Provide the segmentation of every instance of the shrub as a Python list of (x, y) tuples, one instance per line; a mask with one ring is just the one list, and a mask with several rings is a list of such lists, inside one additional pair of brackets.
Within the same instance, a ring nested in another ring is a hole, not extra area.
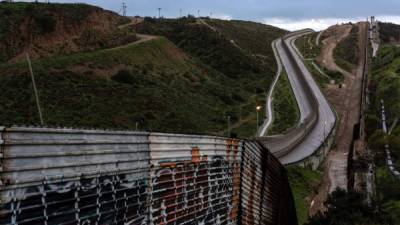
[(329, 225), (363, 225), (394, 224), (391, 222), (391, 218), (380, 210), (376, 203), (372, 202), (370, 207), (365, 201), (365, 197), (363, 194), (352, 191), (347, 192), (343, 190), (338, 189), (330, 195), (325, 203), (324, 203), (327, 209), (324, 214), (320, 213), (311, 218), (307, 225), (322, 225), (320, 224)]
[(133, 75), (127, 70), (120, 70), (116, 75), (112, 76), (112, 78), (111, 79), (117, 82), (122, 83), (129, 84), (133, 84), (135, 83), (135, 79)]
[(36, 14), (35, 16), (35, 20), (39, 33), (49, 33), (55, 31), (56, 21), (51, 14)]

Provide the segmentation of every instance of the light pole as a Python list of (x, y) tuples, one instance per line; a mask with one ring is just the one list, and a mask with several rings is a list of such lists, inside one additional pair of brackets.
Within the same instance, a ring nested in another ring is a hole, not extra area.
[(257, 124), (256, 129), (257, 127), (256, 132), (256, 137), (258, 135), (259, 125), (259, 112), (261, 111), (262, 107), (263, 106), (256, 106), (256, 110)]

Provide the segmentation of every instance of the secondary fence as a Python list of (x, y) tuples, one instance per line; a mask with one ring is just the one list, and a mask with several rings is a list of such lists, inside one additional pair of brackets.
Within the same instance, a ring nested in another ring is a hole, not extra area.
[(1, 128), (0, 213), (0, 224), (26, 224), (65, 225), (69, 224), (96, 225), (123, 224), (236, 224), (296, 225), (297, 220), (292, 196), (284, 167), (263, 147), (255, 141), (232, 139), (209, 136), (185, 135), (139, 132), (125, 132), (44, 128), (11, 127)]
[(260, 141), (267, 147), (272, 150), (275, 156), (279, 158), (286, 155), (302, 142), (307, 135), (312, 131), (317, 124), (319, 117), (319, 104), (317, 99), (311, 88), (309, 83), (298, 63), (290, 50), (289, 44), (285, 42), (287, 39), (305, 32), (314, 32), (310, 29), (298, 30), (300, 31), (293, 32), (287, 35), (282, 38), (282, 45), (284, 50), (287, 54), (288, 58), (291, 63), (296, 74), (298, 74), (298, 78), (306, 98), (304, 101), (307, 101), (310, 108), (310, 112), (301, 124), (300, 124), (281, 135), (272, 136), (259, 138)]

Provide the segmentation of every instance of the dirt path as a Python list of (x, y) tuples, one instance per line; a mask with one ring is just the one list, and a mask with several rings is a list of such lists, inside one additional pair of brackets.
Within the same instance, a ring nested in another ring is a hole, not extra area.
[[(363, 65), (362, 57), (358, 57), (360, 58), (356, 71), (352, 73), (344, 72), (344, 87), (340, 89), (336, 87), (324, 90), (329, 100), (334, 106), (340, 117), (339, 125), (335, 141), (336, 145), (331, 150), (327, 157), (325, 164), (323, 165), (324, 171), (324, 176), (317, 195), (312, 199), (310, 210), (310, 215), (314, 215), (319, 211), (324, 211), (323, 203), (329, 194), (337, 188), (347, 189), (348, 182), (347, 175), (347, 168), (348, 156), (353, 134), (354, 125), (358, 123), (360, 111), (360, 96), (362, 87)], [(321, 59), (326, 61), (323, 65), (335, 70), (340, 72), (340, 68), (332, 61), (333, 57), (333, 51), (336, 45), (335, 35), (323, 41), (324, 44)], [(365, 33), (367, 30), (367, 23), (359, 23), (359, 41), (360, 46), (364, 46), (365, 41)], [(351, 25), (343, 25), (342, 27), (338, 27), (337, 31), (342, 31), (340, 37), (342, 39), (350, 33)], [(364, 48), (360, 47), (360, 55), (365, 54)]]
[(126, 24), (121, 25), (117, 28), (122, 29), (126, 27), (131, 26), (142, 23), (144, 20), (143, 18), (139, 17), (130, 17), (128, 18), (132, 21)]
[(352, 25), (337, 25), (332, 27), (325, 31), (325, 35), (329, 35), (329, 37), (323, 40), (323, 47), (320, 55), (317, 59), (318, 63), (328, 69), (328, 70), (340, 72), (346, 76), (351, 76), (351, 74), (338, 66), (335, 62), (334, 57), (334, 50), (339, 42), (345, 39), (350, 33), (352, 29)]

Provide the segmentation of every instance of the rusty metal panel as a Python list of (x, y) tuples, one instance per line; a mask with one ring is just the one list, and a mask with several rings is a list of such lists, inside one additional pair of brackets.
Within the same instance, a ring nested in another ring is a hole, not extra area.
[(3, 153), (2, 166), (3, 164), (1, 195), (2, 204), (0, 216), (0, 224), (122, 224), (126, 222), (133, 224), (147, 223), (146, 210), (149, 169), (149, 152), (148, 133), (94, 131), (86, 130), (28, 128), (20, 128), (14, 127), (5, 129), (2, 136), (4, 140), (2, 147)]
[(206, 136), (196, 136), (152, 133), (150, 137), (151, 159), (151, 183), (152, 195), (150, 223), (155, 224), (237, 224), (237, 220), (239, 208), (240, 188), (240, 176), (241, 152), (243, 143), (238, 140)]
[(263, 159), (265, 158), (261, 148), (256, 142), (246, 141), (244, 147), (242, 162), (242, 169), (241, 200), (242, 210), (241, 221), (243, 225), (250, 224), (260, 224), (261, 209), (263, 184), (264, 180), (263, 175)]

